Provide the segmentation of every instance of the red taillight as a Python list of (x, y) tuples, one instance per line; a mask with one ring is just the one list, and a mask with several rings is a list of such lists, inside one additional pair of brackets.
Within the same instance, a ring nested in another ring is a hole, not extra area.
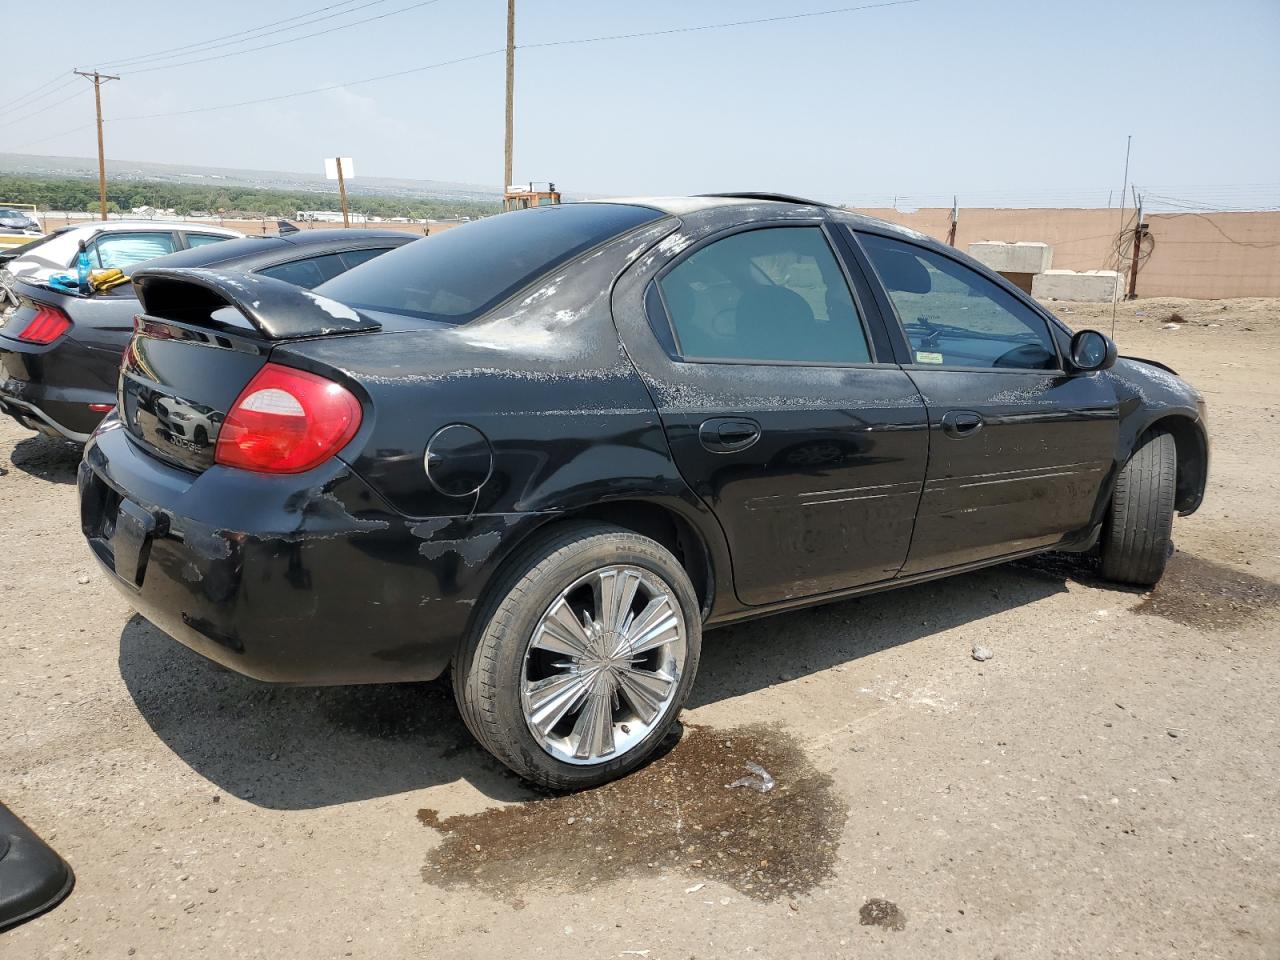
[(236, 399), (219, 432), (214, 459), (218, 464), (256, 471), (278, 473), (296, 473), (311, 469), (338, 452), (358, 430), (362, 415), (359, 401), (341, 385), (314, 374), (268, 362), (255, 376)]
[(26, 342), (43, 345), (51, 343), (68, 330), (72, 325), (68, 316), (59, 308), (37, 303), (37, 312), (18, 335), (18, 339)]

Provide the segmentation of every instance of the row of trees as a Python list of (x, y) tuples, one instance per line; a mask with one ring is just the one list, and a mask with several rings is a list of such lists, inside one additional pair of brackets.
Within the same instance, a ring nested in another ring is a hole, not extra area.
[[(231, 217), (239, 215), (278, 217), (293, 217), (298, 210), (339, 209), (338, 192), (287, 191), (221, 186), (188, 185), (146, 181), (107, 184), (108, 209), (117, 212), (145, 206), (173, 210), (180, 215), (205, 212)], [(0, 202), (31, 203), (45, 210), (98, 210), (98, 185), (95, 181), (66, 178), (40, 178), (0, 174)], [(501, 206), (495, 202), (442, 200), (348, 194), (350, 210), (369, 216), (424, 218), (477, 217), (499, 212)]]

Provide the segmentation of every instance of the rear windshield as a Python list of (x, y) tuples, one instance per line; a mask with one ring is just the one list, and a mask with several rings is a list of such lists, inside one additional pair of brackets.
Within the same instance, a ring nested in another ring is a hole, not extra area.
[(355, 268), (316, 288), (317, 292), (351, 306), (452, 323), (463, 323), (478, 317), (545, 272), (608, 239), (663, 216), (656, 210), (628, 204), (583, 203), (543, 207), (488, 217), (406, 245)]

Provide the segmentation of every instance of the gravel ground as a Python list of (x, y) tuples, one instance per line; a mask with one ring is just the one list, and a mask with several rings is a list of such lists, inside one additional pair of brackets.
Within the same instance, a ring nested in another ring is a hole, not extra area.
[[(1047, 558), (709, 633), (682, 737), (657, 762), (624, 782), (566, 798), (532, 793), (471, 744), (440, 684), (314, 689), (265, 687), (204, 662), (139, 619), (93, 565), (78, 531), (73, 449), (0, 424), (0, 653), (0, 797), (56, 845), (79, 875), (74, 894), (54, 912), (0, 936), (0, 957), (371, 957), (786, 957), (1280, 957), (1280, 520), (1280, 490), (1273, 464), (1280, 428), (1280, 301), (1142, 301), (1118, 309), (1121, 350), (1169, 362), (1208, 395), (1215, 448), (1209, 497), (1199, 514), (1175, 523), (1178, 550), (1165, 583), (1151, 596), (1098, 583), (1087, 563)], [(1053, 304), (1074, 325), (1110, 326), (1110, 306)], [(759, 763), (777, 783), (769, 792), (745, 764)]]

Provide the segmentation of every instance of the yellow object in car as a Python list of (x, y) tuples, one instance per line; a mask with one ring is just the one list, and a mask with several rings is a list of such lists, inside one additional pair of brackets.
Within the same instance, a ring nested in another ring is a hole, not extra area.
[(112, 269), (96, 270), (90, 272), (90, 284), (94, 292), (102, 292), (106, 291), (130, 281), (130, 277), (117, 267)]

